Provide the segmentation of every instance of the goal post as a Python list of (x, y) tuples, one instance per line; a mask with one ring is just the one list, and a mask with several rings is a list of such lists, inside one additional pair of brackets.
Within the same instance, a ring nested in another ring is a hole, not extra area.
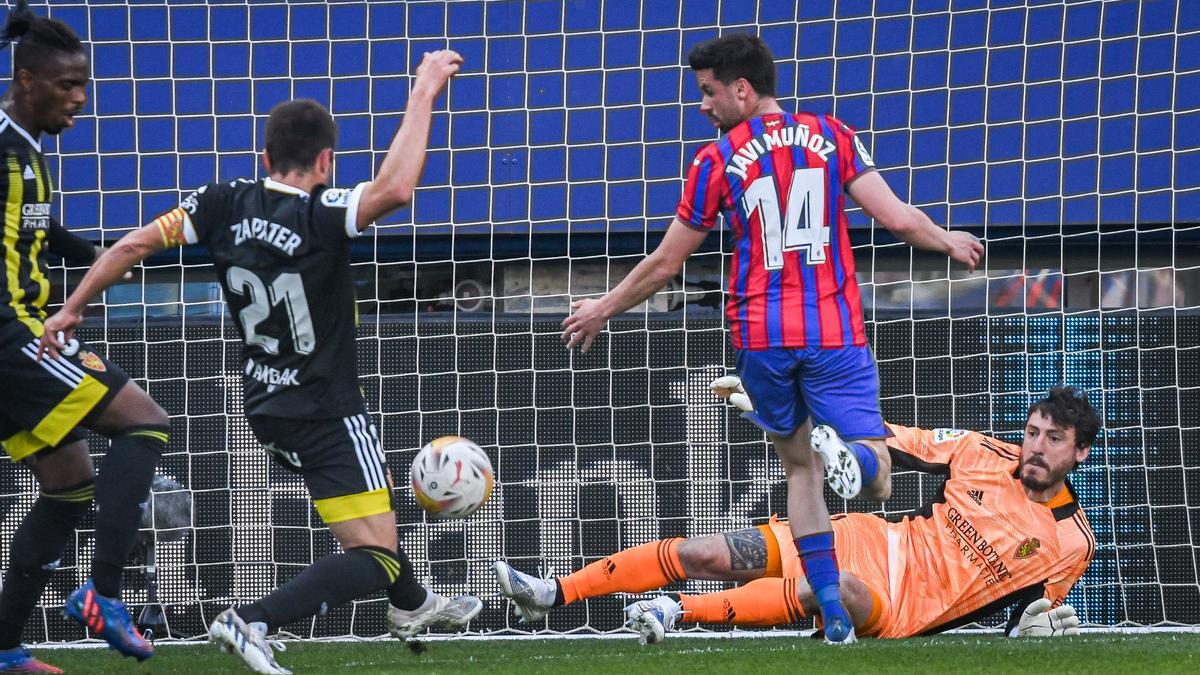
[[(887, 420), (930, 427), (963, 427), (1016, 439), (1030, 403), (1059, 382), (1086, 389), (1102, 413), (1106, 428), (1073, 481), (1097, 539), (1093, 565), (1067, 599), (1087, 623), (1109, 626), (1200, 625), (1200, 86), (1200, 20), (1181, 3), (1084, 0), (1072, 3), (619, 1), (136, 2), (54, 1), (33, 10), (66, 21), (84, 37), (93, 58), (92, 102), (73, 130), (44, 140), (57, 188), (55, 211), (66, 227), (106, 244), (168, 208), (201, 183), (257, 175), (266, 112), (289, 97), (311, 97), (328, 106), (341, 128), (333, 182), (346, 186), (370, 178), (401, 118), (412, 71), (424, 50), (453, 47), (466, 59), (435, 111), (427, 163), (412, 205), (354, 243), (353, 267), (360, 317), (357, 344), (362, 386), (392, 473), (400, 539), (422, 580), (441, 593), (477, 593), (486, 603), (471, 635), (617, 632), (625, 597), (595, 599), (556, 611), (545, 624), (518, 624), (488, 570), (501, 557), (526, 572), (564, 573), (619, 549), (664, 537), (710, 534), (759, 523), (785, 508), (782, 470), (762, 434), (712, 396), (707, 383), (733, 366), (721, 308), (728, 239), (713, 234), (664, 292), (613, 322), (588, 355), (568, 353), (557, 336), (570, 299), (606, 291), (652, 250), (673, 214), (688, 161), (715, 133), (700, 114), (685, 51), (702, 39), (737, 30), (761, 34), (777, 57), (781, 106), (833, 114), (856, 127), (892, 188), (939, 223), (978, 232), (990, 250), (981, 271), (970, 275), (937, 256), (913, 253), (854, 211), (851, 234)], [(171, 415), (173, 439), (160, 471), (185, 486), (194, 500), (188, 536), (155, 547), (156, 594), (173, 635), (196, 636), (226, 605), (256, 599), (336, 547), (297, 477), (270, 463), (241, 416), (240, 346), (203, 250), (183, 249), (154, 257), (92, 311), (82, 334), (130, 373)], [(498, 478), (491, 501), (466, 521), (428, 522), (406, 487), (409, 464), (422, 444), (445, 433), (469, 436), (489, 453)], [(64, 597), (86, 577), (93, 546), (89, 520), (77, 535), (24, 638), (35, 643), (84, 640), (86, 634), (59, 616)], [(384, 634), (385, 598), (362, 600), (286, 630), (301, 637), (372, 637)], [(933, 476), (898, 474), (887, 505), (826, 497), (832, 509), (900, 513), (936, 500), (941, 485)], [(28, 470), (0, 470), (0, 563), (7, 564), (11, 534), (37, 493)], [(126, 598), (136, 613), (150, 596), (141, 559), (126, 569)], [(52, 304), (82, 271), (54, 268)], [(690, 581), (673, 590), (714, 591), (720, 583)]]

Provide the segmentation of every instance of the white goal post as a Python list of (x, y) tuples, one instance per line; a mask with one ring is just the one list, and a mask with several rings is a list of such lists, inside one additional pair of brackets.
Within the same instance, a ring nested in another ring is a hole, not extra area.
[[(55, 212), (67, 227), (106, 244), (157, 215), (203, 182), (258, 175), (263, 123), (270, 106), (291, 97), (313, 97), (329, 107), (341, 126), (335, 183), (346, 186), (370, 177), (401, 117), (412, 67), (427, 49), (454, 47), (466, 60), (435, 114), (427, 166), (413, 205), (356, 243), (354, 268), (361, 317), (358, 344), (363, 387), (392, 471), (401, 542), (423, 578), (439, 591), (478, 593), (487, 603), (471, 634), (589, 634), (619, 631), (624, 598), (596, 599), (557, 611), (546, 624), (519, 625), (497, 592), (488, 564), (503, 557), (522, 570), (566, 572), (621, 548), (664, 537), (708, 534), (756, 523), (784, 509), (782, 471), (762, 436), (711, 396), (707, 383), (732, 365), (720, 307), (728, 241), (714, 234), (669, 289), (615, 322), (589, 355), (569, 355), (557, 339), (569, 298), (604, 291), (651, 250), (674, 211), (686, 165), (714, 131), (700, 115), (685, 51), (700, 40), (740, 29), (762, 35), (777, 56), (783, 108), (830, 112), (857, 128), (891, 186), (937, 221), (980, 233), (990, 249), (982, 271), (971, 276), (888, 239), (855, 212), (851, 232), (889, 421), (1010, 434), (1020, 428), (1029, 402), (1062, 381), (1089, 391), (1107, 423), (1091, 457), (1072, 479), (1097, 537), (1095, 562), (1069, 598), (1086, 623), (1109, 626), (1200, 625), (1200, 59), (1200, 19), (1178, 2), (989, 3), (904, 0), (747, 3), (722, 0), (206, 2), (55, 2), (33, 9), (68, 22), (87, 42), (93, 61), (92, 101), (75, 128), (46, 141), (57, 190)], [(242, 419), (237, 340), (203, 251), (189, 249), (155, 258), (93, 311), (83, 334), (136, 378), (172, 416), (172, 440), (161, 471), (189, 489), (195, 503), (188, 537), (155, 546), (156, 594), (172, 634), (193, 637), (228, 603), (253, 600), (336, 546), (311, 507), (300, 480), (270, 463)], [(435, 523), (424, 519), (405, 484), (410, 460), (425, 441), (449, 433), (469, 436), (489, 452), (499, 480), (490, 503), (465, 522)], [(65, 595), (87, 574), (93, 534), (80, 530), (25, 636), (31, 642), (79, 641), (87, 636), (59, 615)], [(384, 598), (356, 602), (287, 631), (303, 637), (375, 637), (383, 634)], [(7, 564), (10, 535), (37, 493), (29, 471), (13, 465), (0, 472), (0, 563)], [(934, 477), (898, 475), (888, 514), (918, 508), (939, 493)], [(127, 568), (126, 601), (139, 612), (150, 592), (140, 558)], [(54, 303), (80, 270), (54, 270)], [(880, 511), (880, 504), (837, 502), (831, 508)], [(714, 590), (718, 582), (688, 582), (675, 590)]]

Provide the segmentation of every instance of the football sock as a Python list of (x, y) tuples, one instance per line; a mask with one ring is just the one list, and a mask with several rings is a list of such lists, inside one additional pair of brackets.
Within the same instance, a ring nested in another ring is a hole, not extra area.
[(691, 622), (762, 626), (773, 626), (801, 622), (806, 616), (798, 596), (797, 579), (764, 577), (741, 585), (730, 590), (701, 595), (678, 595), (683, 611), (682, 621)]
[(92, 568), (92, 575), (97, 594), (111, 598), (119, 598), (122, 584), (121, 574), (134, 544), (141, 520), (143, 505), (148, 496), (157, 464), (168, 443), (169, 427), (146, 425), (129, 428), (114, 437), (101, 467), (96, 483), (95, 550)]
[(403, 549), (399, 549), (395, 557), (400, 564), (399, 574), (387, 589), (387, 594), (391, 605), (402, 610), (414, 610), (420, 607), (425, 601), (428, 595), (427, 590), (416, 581), (412, 565)]
[(376, 547), (360, 547), (323, 557), (307, 567), (296, 576), (259, 601), (237, 608), (237, 614), (247, 623), (262, 622), (272, 631), (302, 619), (322, 614), (349, 601), (386, 588), (401, 575), (401, 563), (391, 551)]
[(9, 564), (0, 593), (0, 650), (10, 649), (19, 646), (21, 634), (26, 623), (55, 569), (78, 524), (90, 507), (94, 491), (93, 480), (89, 480), (66, 489), (54, 491), (42, 491), (31, 509), (13, 534)]
[(680, 581), (686, 578), (679, 557), (678, 550), (682, 537), (651, 542), (624, 550), (592, 563), (569, 575), (557, 579), (561, 593), (561, 603), (554, 605), (568, 604), (578, 600), (620, 592), (640, 592), (656, 589), (672, 582)]
[(878, 459), (873, 449), (864, 444), (856, 442), (852, 442), (847, 445), (857, 459), (862, 471), (862, 482), (863, 486), (870, 484), (876, 477), (879, 468)]
[(808, 535), (794, 540), (799, 553), (804, 573), (820, 607), (822, 617), (827, 625), (836, 617), (842, 617), (849, 623), (849, 618), (841, 601), (839, 586), (840, 579), (834, 542), (834, 535), (832, 531)]

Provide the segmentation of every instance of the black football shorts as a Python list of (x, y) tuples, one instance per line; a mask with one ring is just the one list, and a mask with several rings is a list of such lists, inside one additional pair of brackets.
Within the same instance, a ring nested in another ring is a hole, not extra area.
[(315, 419), (297, 419), (258, 415), (248, 417), (249, 423), (256, 436), (277, 463), (288, 469), (302, 475), (319, 514), (327, 524), (345, 521), (391, 511), (391, 481), (375, 425), (364, 409), (361, 413), (341, 418)]
[(102, 410), (130, 379), (120, 368), (77, 338), (73, 338), (67, 349), (55, 359), (44, 353), (41, 360), (37, 359), (38, 340), (26, 325), (17, 321), (9, 321), (0, 326), (0, 441), (13, 461), (20, 461), (48, 448), (55, 448), (87, 437), (84, 430), (76, 428), (91, 412)]

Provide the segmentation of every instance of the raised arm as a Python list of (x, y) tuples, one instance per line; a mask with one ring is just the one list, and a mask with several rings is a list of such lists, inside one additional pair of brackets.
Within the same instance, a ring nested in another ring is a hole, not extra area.
[(631, 308), (650, 297), (680, 272), (686, 260), (700, 245), (709, 232), (688, 226), (676, 218), (671, 224), (659, 246), (636, 266), (614, 289), (598, 299), (584, 299), (572, 303), (573, 313), (563, 321), (562, 339), (569, 349), (582, 343), (582, 352), (588, 351), (594, 338), (602, 331), (610, 318)]
[(846, 189), (855, 202), (861, 206), (866, 214), (903, 241), (916, 248), (944, 253), (954, 260), (967, 266), (969, 271), (973, 271), (983, 255), (984, 247), (975, 236), (967, 232), (946, 230), (935, 225), (923, 212), (899, 199), (876, 170), (857, 177)]
[(457, 72), (463, 61), (459, 54), (451, 50), (441, 50), (425, 54), (418, 68), (403, 120), (373, 181), (365, 184), (357, 208), (357, 226), (360, 232), (378, 219), (410, 203), (423, 169), (431, 126), (433, 104), (449, 79)]

